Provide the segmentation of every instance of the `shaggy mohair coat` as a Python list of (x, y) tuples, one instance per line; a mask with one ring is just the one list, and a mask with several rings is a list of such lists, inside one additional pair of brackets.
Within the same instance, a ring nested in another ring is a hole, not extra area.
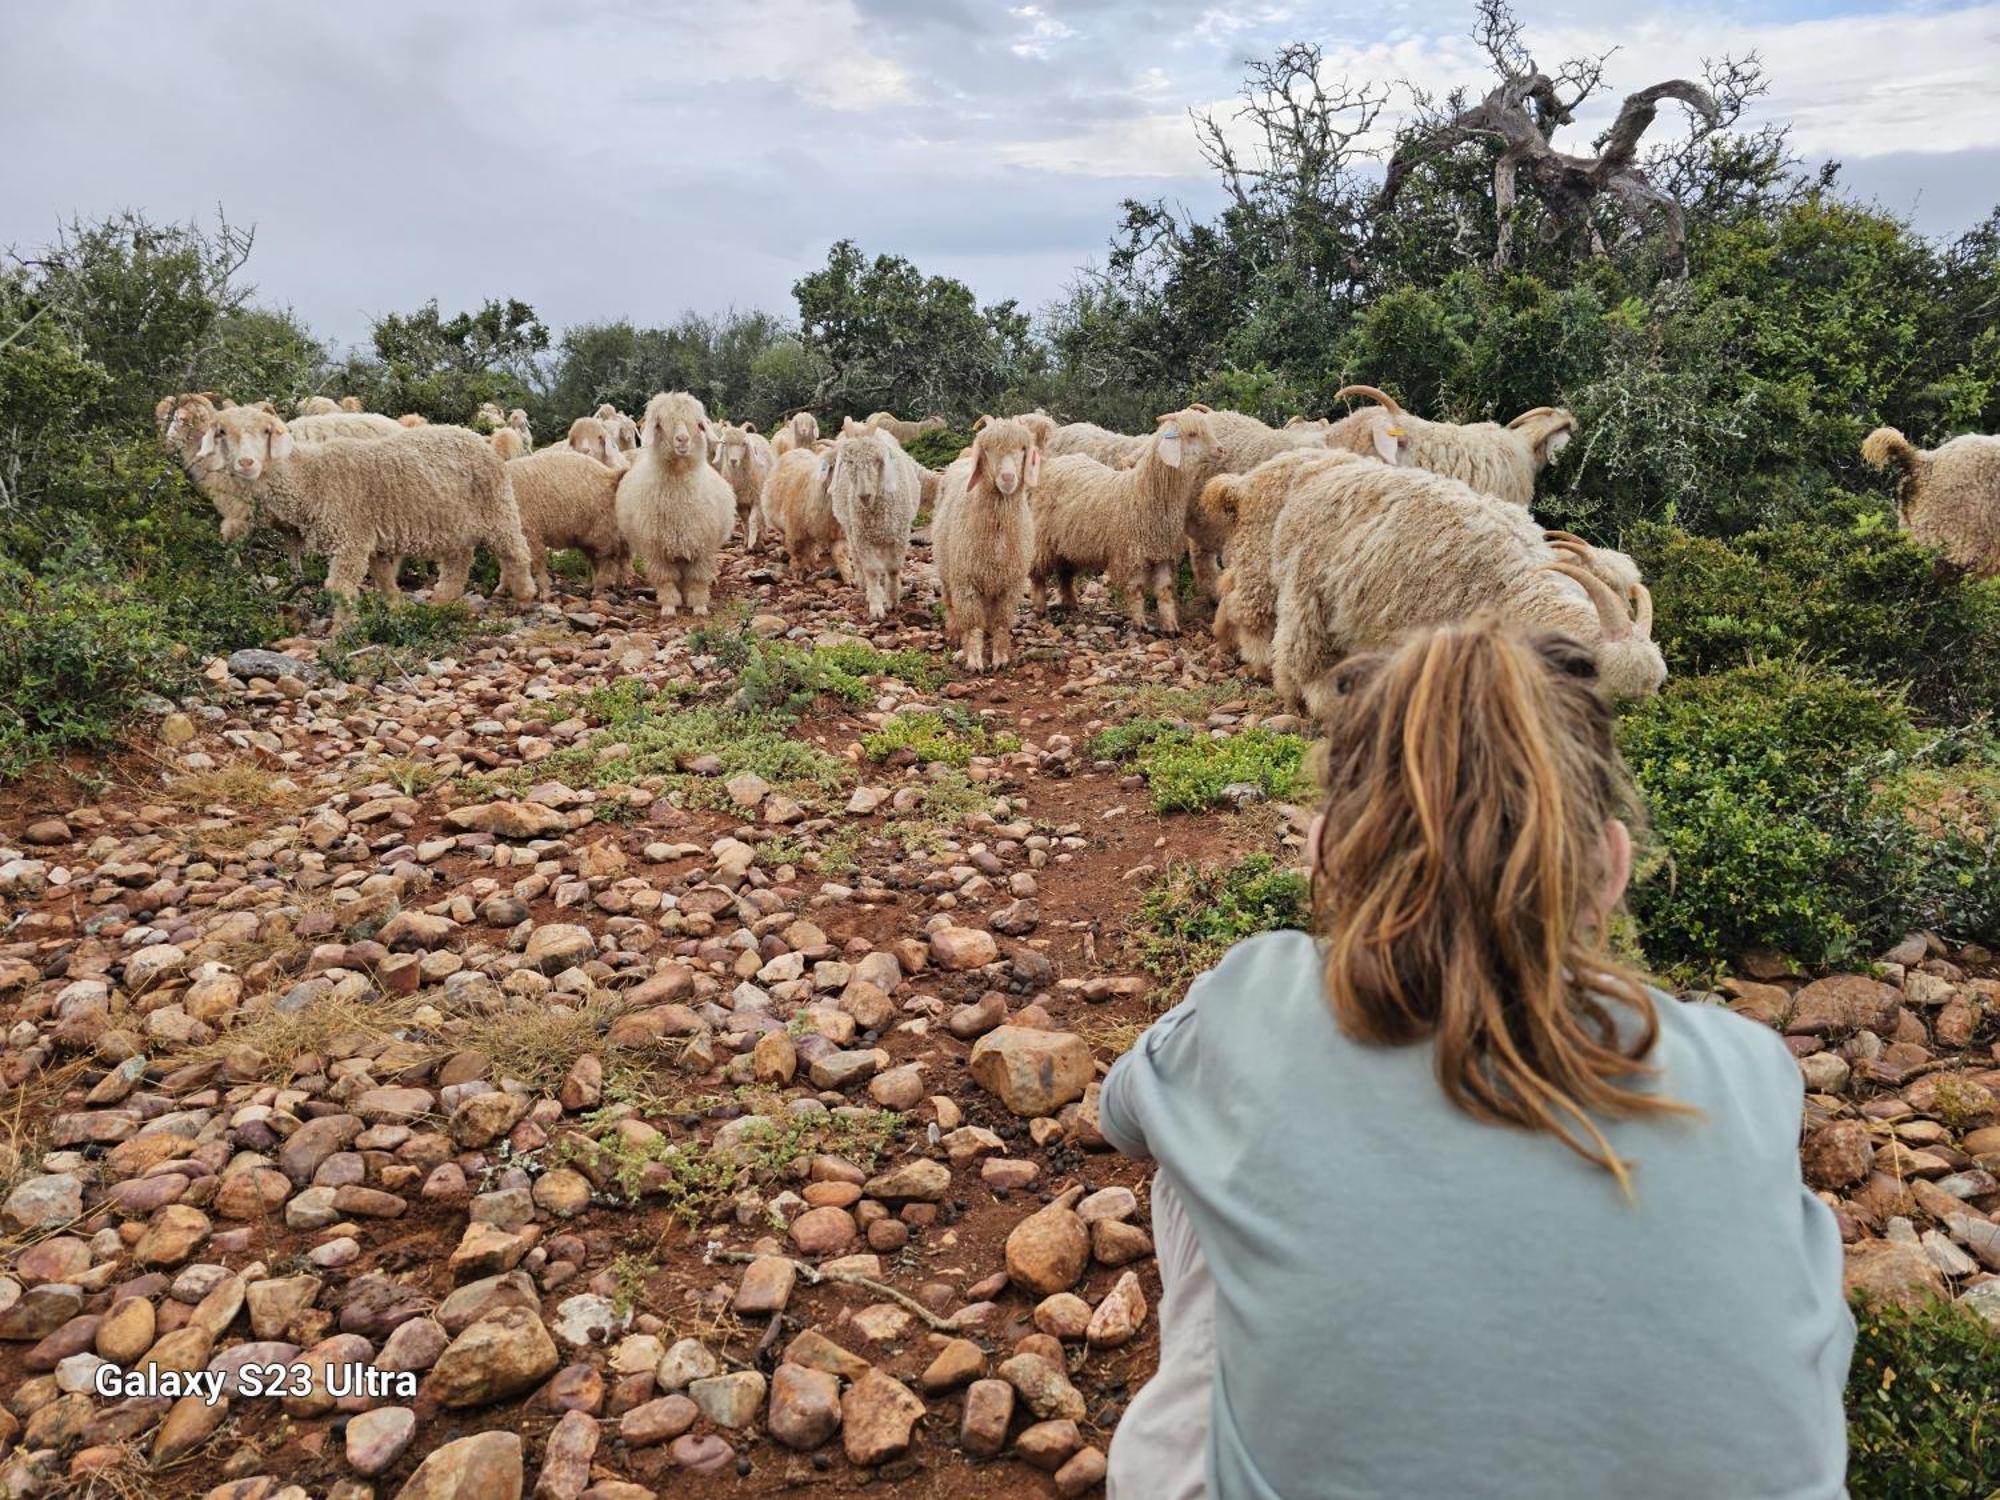
[(1980, 435), (1957, 436), (1934, 450), (1919, 450), (1895, 428), (1883, 427), (1871, 432), (1861, 447), (1864, 459), (1877, 468), (1893, 463), (1902, 471), (1897, 490), (1899, 518), (1904, 529), (1924, 545), (1940, 549), (1950, 560), (1983, 577), (2000, 577), (2000, 437)]
[(1577, 419), (1567, 411), (1543, 406), (1520, 414), (1504, 427), (1492, 422), (1461, 424), (1430, 422), (1405, 412), (1391, 397), (1372, 387), (1351, 386), (1336, 394), (1368, 396), (1378, 404), (1352, 413), (1332, 425), (1325, 437), (1326, 447), (1382, 455), (1385, 442), (1399, 434), (1406, 448), (1401, 464), (1458, 479), (1480, 493), (1526, 508), (1533, 502), (1538, 475), (1574, 437)]
[(1035, 528), (1031, 498), (1040, 476), (1041, 456), (1030, 428), (1016, 421), (1000, 420), (980, 429), (970, 452), (944, 470), (931, 525), (932, 551), (940, 585), (946, 638), (961, 649), (967, 666), (976, 672), (1005, 667), (1013, 660), (1012, 623), (1026, 592), (1035, 552)]
[(708, 462), (710, 426), (703, 404), (689, 393), (660, 393), (650, 400), (641, 426), (643, 443), (637, 460), (620, 476), (616, 501), (618, 527), (630, 551), (642, 563), (663, 615), (672, 616), (684, 602), (694, 616), (707, 616), (711, 589), (720, 565), (720, 554), (735, 521), (735, 495)]

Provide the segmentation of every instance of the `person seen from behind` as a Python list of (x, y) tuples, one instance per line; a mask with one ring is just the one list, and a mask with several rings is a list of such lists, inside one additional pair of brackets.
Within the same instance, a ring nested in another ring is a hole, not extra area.
[(1842, 1394), (1853, 1341), (1834, 1217), (1804, 1186), (1797, 1155), (1803, 1080), (1778, 1035), (1744, 1017), (1654, 991), (1606, 948), (1631, 868), (1638, 799), (1614, 747), (1614, 716), (1582, 644), (1483, 621), (1434, 629), (1344, 665), (1323, 759), (1324, 806), (1309, 835), (1314, 932), (1265, 933), (1238, 944), (1112, 1068), (1101, 1094), (1102, 1132), (1124, 1154), (1154, 1159), (1153, 1222), (1162, 1280), (1160, 1373), (1134, 1397), (1109, 1450), (1109, 1500), (1381, 1500), (1435, 1497), (1523, 1500), (1820, 1500), (1845, 1494)]

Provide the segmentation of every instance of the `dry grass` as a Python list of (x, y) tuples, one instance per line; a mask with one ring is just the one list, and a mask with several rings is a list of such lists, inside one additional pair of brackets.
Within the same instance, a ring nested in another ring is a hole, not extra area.
[(1106, 1018), (1088, 1018), (1073, 1029), (1090, 1045), (1094, 1052), (1113, 1060), (1129, 1051), (1147, 1028), (1147, 1023), (1138, 1021), (1122, 1021)]
[[(292, 1076), (292, 1060), (306, 1054), (325, 1055), (335, 1041), (352, 1037), (383, 1041), (410, 1038), (409, 1033), (417, 1026), (416, 1013), (430, 1002), (426, 997), (396, 997), (340, 1005), (318, 1004), (285, 1014), (272, 1009), (250, 1010), (233, 1026), (210, 1041), (165, 1059), (168, 1068), (217, 1059), (247, 1047), (261, 1055), (265, 1063), (253, 1081), (282, 1084)], [(441, 1056), (447, 1050), (440, 1038), (422, 1038), (435, 1041)]]
[[(0, 1197), (4, 1197), (22, 1180), (37, 1173), (46, 1126), (66, 1093), (79, 1083), (90, 1063), (87, 1058), (79, 1058), (39, 1073), (0, 1100)], [(13, 1245), (14, 1240), (0, 1240), (0, 1246)]]
[(173, 774), (160, 787), (142, 789), (143, 795), (153, 800), (191, 809), (225, 807), (235, 811), (251, 810), (289, 813), (312, 802), (313, 794), (289, 778), (248, 761), (238, 760), (210, 770)]

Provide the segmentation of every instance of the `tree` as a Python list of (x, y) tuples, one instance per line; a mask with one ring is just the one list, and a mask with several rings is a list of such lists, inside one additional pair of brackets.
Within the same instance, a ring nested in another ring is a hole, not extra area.
[(969, 286), (948, 277), (927, 276), (903, 256), (881, 255), (870, 261), (852, 240), (841, 240), (830, 249), (826, 266), (793, 285), (805, 347), (825, 362), (811, 403), (824, 417), (861, 416), (882, 408), (908, 415), (939, 414), (967, 417), (993, 404), (1031, 359), (1030, 318), (1011, 300), (980, 308)]
[(1639, 158), (1639, 148), (1662, 103), (1675, 99), (1697, 114), (1700, 133), (1717, 131), (1724, 123), (1723, 110), (1709, 90), (1687, 79), (1666, 80), (1628, 95), (1613, 125), (1593, 142), (1597, 155), (1585, 158), (1559, 150), (1551, 143), (1556, 130), (1573, 122), (1577, 107), (1601, 90), (1608, 55), (1566, 61), (1551, 75), (1538, 65), (1521, 40), (1521, 26), (1505, 0), (1480, 0), (1480, 21), (1474, 33), (1501, 79), (1476, 105), (1455, 90), (1441, 107), (1425, 104), (1424, 117), (1408, 132), (1392, 157), (1375, 209), (1379, 216), (1391, 211), (1413, 168), (1432, 155), (1474, 142), (1496, 149), (1492, 165), (1493, 201), (1498, 229), (1492, 265), (1503, 270), (1511, 261), (1518, 189), (1524, 177), (1545, 211), (1540, 234), (1548, 240), (1573, 231), (1583, 234), (1594, 254), (1606, 251), (1597, 211), (1601, 200), (1613, 200), (1632, 223), (1657, 222), (1664, 232), (1670, 263), (1684, 264), (1686, 231), (1681, 204), (1652, 182)]
[(435, 422), (468, 423), (483, 401), (511, 407), (527, 401), (538, 355), (547, 350), (551, 337), (530, 306), (516, 299), (486, 301), (478, 311), (443, 316), (434, 298), (412, 314), (389, 314), (377, 320), (372, 331), (373, 359), (350, 357), (337, 378), (346, 391), (362, 396), (372, 409), (394, 414), (416, 412)]

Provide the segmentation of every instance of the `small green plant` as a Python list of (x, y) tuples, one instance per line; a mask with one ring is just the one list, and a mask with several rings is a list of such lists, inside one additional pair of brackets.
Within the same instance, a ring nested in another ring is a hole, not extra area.
[(2000, 1426), (1994, 1422), (1996, 1393), (2000, 1393), (2000, 1332), (1963, 1308), (1937, 1301), (1912, 1310), (1892, 1303), (1858, 1300), (1853, 1307), (1858, 1332), (1846, 1393), (1849, 1446), (1848, 1484), (1856, 1500), (1984, 1500), (2000, 1489)]
[(606, 1268), (614, 1287), (612, 1298), (613, 1306), (621, 1317), (631, 1314), (640, 1304), (648, 1282), (661, 1268), (650, 1256), (622, 1250)]
[(464, 603), (389, 602), (374, 592), (358, 596), (354, 618), (318, 652), (321, 667), (342, 680), (378, 680), (393, 671), (404, 671), (417, 664), (455, 652), (475, 637), (499, 635), (506, 627), (478, 619)]
[(1142, 715), (1113, 725), (1093, 735), (1086, 745), (1085, 752), (1090, 759), (1123, 762), (1134, 760), (1155, 745), (1164, 741), (1184, 742), (1192, 737), (1192, 732), (1184, 726), (1154, 715)]
[(868, 703), (874, 694), (874, 682), (883, 677), (894, 677), (912, 687), (926, 691), (941, 684), (949, 675), (943, 663), (921, 652), (882, 652), (862, 642), (838, 642), (809, 647), (786, 641), (753, 641), (747, 658), (738, 671), (738, 687), (731, 703), (738, 708), (798, 717), (822, 696), (833, 696), (854, 707)]
[(1223, 803), (1225, 789), (1237, 785), (1255, 786), (1267, 797), (1286, 801), (1304, 796), (1309, 789), (1302, 767), (1309, 742), (1299, 736), (1252, 728), (1219, 738), (1200, 736), (1154, 738), (1140, 753), (1137, 764), (1150, 789), (1155, 809), (1160, 812), (1200, 812)]
[(1141, 907), (1137, 939), (1142, 966), (1165, 986), (1178, 987), (1212, 965), (1237, 941), (1264, 931), (1307, 928), (1310, 923), (1309, 885), (1302, 873), (1283, 867), (1269, 854), (1253, 854), (1225, 867), (1173, 866), (1149, 887)]
[(956, 767), (966, 766), (973, 757), (1005, 753), (1019, 747), (1018, 737), (1004, 731), (996, 733), (960, 712), (927, 710), (894, 714), (882, 727), (863, 736), (861, 743), (864, 751), (872, 761), (884, 761), (904, 750), (910, 753), (919, 764), (940, 763)]

